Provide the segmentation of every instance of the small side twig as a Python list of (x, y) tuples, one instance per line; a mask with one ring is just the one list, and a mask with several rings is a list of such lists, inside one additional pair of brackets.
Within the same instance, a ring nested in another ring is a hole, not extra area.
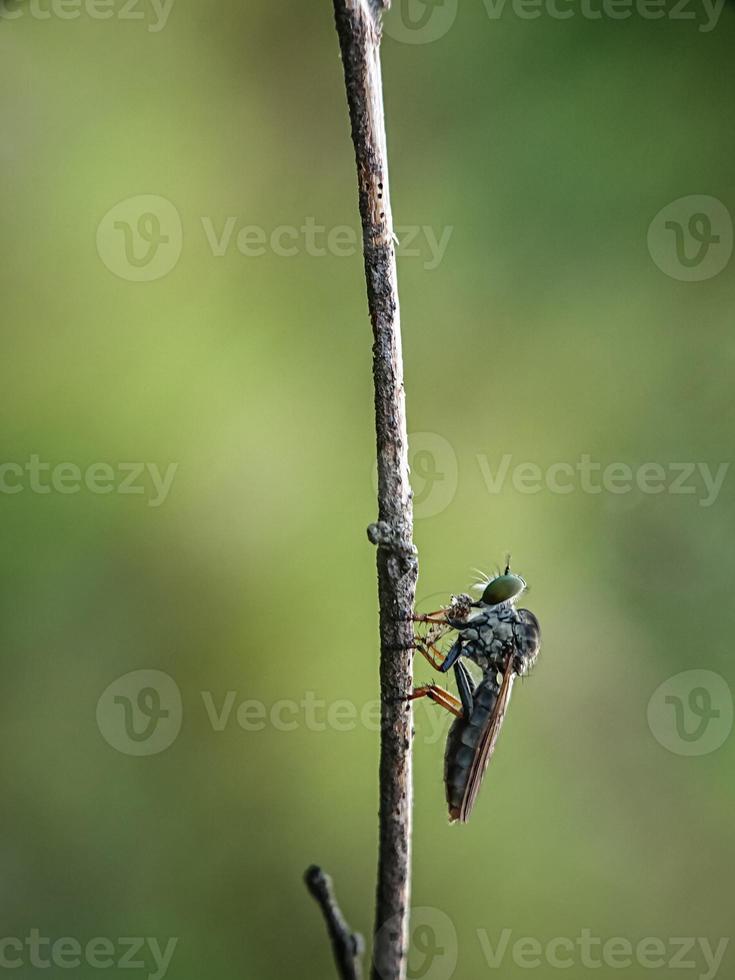
[(344, 980), (360, 980), (362, 974), (360, 958), (364, 949), (362, 937), (356, 933), (352, 933), (337, 903), (333, 890), (331, 878), (318, 866), (311, 866), (305, 873), (304, 878), (307, 889), (321, 908), (327, 927), (339, 976)]

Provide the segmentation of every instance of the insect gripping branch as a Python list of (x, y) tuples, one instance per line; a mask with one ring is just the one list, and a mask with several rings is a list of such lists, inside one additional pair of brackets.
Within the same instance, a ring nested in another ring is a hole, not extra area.
[(413, 539), (412, 497), (410, 488), (396, 259), (389, 186), (380, 58), (381, 17), (390, 0), (334, 0), (335, 17), (341, 52), (356, 161), (368, 303), (373, 333), (373, 366), (378, 477), (378, 521), (367, 529), (369, 538), (377, 547), (377, 562), (380, 632), (381, 737), (378, 876), (372, 974), (373, 980), (405, 980), (407, 967), (412, 813), (411, 741), (412, 737), (412, 622), (418, 566)]

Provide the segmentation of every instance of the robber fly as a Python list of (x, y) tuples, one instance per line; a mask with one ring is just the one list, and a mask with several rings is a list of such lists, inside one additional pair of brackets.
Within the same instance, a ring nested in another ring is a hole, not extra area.
[[(527, 674), (535, 664), (540, 648), (540, 627), (537, 619), (528, 609), (515, 609), (515, 603), (526, 588), (524, 578), (510, 572), (509, 558), (504, 572), (482, 584), (482, 597), (476, 601), (466, 594), (453, 596), (450, 605), (436, 612), (413, 618), (428, 627), (425, 635), (416, 637), (416, 648), (442, 674), (453, 668), (460, 699), (434, 684), (416, 688), (411, 699), (427, 697), (457, 716), (449, 731), (445, 754), (444, 778), (450, 821), (467, 822), (474, 806), (484, 774), (494, 752), (510, 699), (514, 678)], [(456, 638), (446, 657), (435, 645), (450, 631), (456, 631)], [(482, 670), (482, 678), (477, 684), (461, 658), (469, 659)]]

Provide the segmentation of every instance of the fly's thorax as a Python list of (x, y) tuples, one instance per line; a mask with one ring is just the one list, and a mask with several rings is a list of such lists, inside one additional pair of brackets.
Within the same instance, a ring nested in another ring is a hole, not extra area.
[(462, 646), (462, 654), (477, 664), (484, 672), (493, 669), (502, 669), (509, 655), (513, 652), (515, 645), (514, 625), (519, 617), (511, 604), (493, 607), (481, 606), (478, 612), (472, 616), (465, 627), (460, 632), (460, 639)]
[(540, 645), (540, 627), (534, 614), (525, 609), (517, 610), (508, 603), (500, 606), (481, 608), (460, 632), (461, 654), (477, 664), (483, 672), (495, 670), (504, 671), (509, 656), (513, 657), (512, 666), (515, 673), (525, 675), (531, 670), (537, 658)]

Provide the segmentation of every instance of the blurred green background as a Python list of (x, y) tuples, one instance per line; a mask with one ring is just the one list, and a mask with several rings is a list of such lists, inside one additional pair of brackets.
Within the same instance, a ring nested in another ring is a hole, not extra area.
[[(78, 8), (6, 3), (0, 29), (4, 353), (2, 387), (2, 470), (2, 937), (107, 938), (115, 949), (107, 975), (123, 973), (121, 937), (178, 937), (167, 977), (326, 978), (334, 974), (323, 924), (300, 879), (313, 860), (332, 873), (352, 927), (370, 932), (375, 881), (378, 739), (372, 724), (377, 675), (375, 557), (364, 530), (374, 518), (371, 342), (360, 257), (343, 225), (357, 231), (355, 171), (331, 3), (148, 3)], [(696, 19), (601, 16), (523, 18), (509, 6), (494, 19), (479, 0), (425, 7), (415, 0), (390, 12), (383, 51), (394, 214), (403, 246), (399, 260), (409, 425), (414, 437), (421, 603), (429, 608), (512, 554), (545, 633), (537, 671), (516, 690), (506, 730), (469, 826), (447, 826), (437, 708), (416, 707), (414, 905), (420, 909), (410, 976), (434, 979), (529, 975), (511, 949), (518, 938), (595, 937), (658, 938), (667, 949), (659, 969), (602, 963), (595, 976), (679, 975), (669, 937), (707, 937), (714, 947), (732, 931), (732, 688), (733, 473), (708, 504), (700, 470), (687, 481), (693, 492), (672, 493), (670, 463), (702, 463), (715, 471), (732, 457), (733, 265), (727, 246), (735, 200), (730, 84), (735, 8), (727, 6), (709, 31), (703, 7), (689, 6)], [(578, 477), (558, 476), (572, 492), (520, 492), (516, 464), (576, 464), (586, 455), (602, 465), (664, 466), (664, 492), (585, 492)], [(134, 493), (122, 492), (121, 464), (177, 469), (162, 500), (145, 469)], [(102, 463), (112, 492), (70, 491), (75, 474)], [(675, 250), (676, 224), (688, 235), (686, 256), (709, 252), (701, 281)], [(33, 487), (26, 467), (35, 455), (59, 481), (47, 494)], [(168, 674), (182, 701), (147, 683), (138, 703), (138, 670)], [(34, 977), (29, 945), (2, 947)], [(691, 194), (709, 197), (681, 205), (667, 228), (660, 209)], [(99, 976), (87, 954), (63, 975)], [(156, 975), (149, 946), (141, 952), (136, 976)], [(684, 975), (708, 974), (698, 945)], [(500, 968), (485, 957), (512, 930)], [(559, 974), (543, 953), (531, 976)], [(510, 453), (502, 488), (487, 485)], [(568, 976), (587, 975), (578, 947)], [(734, 952), (728, 949), (718, 975), (732, 975)], [(720, 242), (696, 242), (708, 227)]]

